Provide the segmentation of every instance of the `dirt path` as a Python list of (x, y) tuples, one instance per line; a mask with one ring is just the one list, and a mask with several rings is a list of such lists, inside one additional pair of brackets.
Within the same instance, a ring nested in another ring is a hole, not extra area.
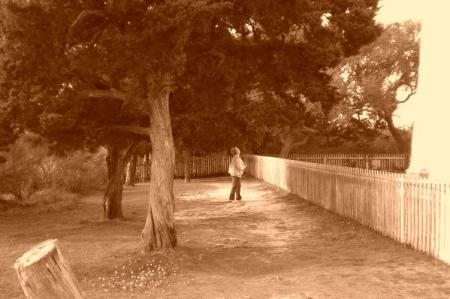
[(230, 184), (226, 181), (204, 181), (200, 184), (202, 191), (197, 193), (188, 186), (178, 186), (179, 209), (177, 213), (181, 250), (186, 252), (188, 257), (182, 264), (182, 273), (166, 295), (175, 298), (183, 294), (188, 298), (374, 298), (398, 297), (450, 298), (450, 267), (434, 259), (400, 245), (354, 222), (346, 220), (296, 197), (256, 180), (245, 180), (243, 189), (244, 203), (224, 203)]
[[(131, 220), (126, 221), (103, 223), (92, 220), (93, 215), (85, 211), (99, 208), (98, 197), (87, 198), (80, 205), (79, 209), (65, 212), (66, 217), (59, 215), (52, 223), (65, 219), (65, 233), (59, 235), (65, 256), (71, 263), (77, 276), (80, 280), (88, 298), (363, 298), (450, 298), (450, 267), (430, 257), (400, 245), (395, 242), (353, 222), (337, 216), (294, 196), (256, 180), (246, 179), (243, 183), (243, 202), (226, 202), (230, 185), (229, 178), (195, 180), (189, 184), (179, 181), (174, 185), (177, 203), (176, 214), (179, 246), (170, 258), (171, 267), (176, 269), (162, 279), (161, 284), (148, 293), (112, 290), (91, 282), (114, 274), (113, 270), (126, 263), (127, 259), (139, 249), (138, 235), (145, 219), (146, 203), (146, 185), (125, 190), (124, 209)], [(19, 230), (20, 223), (10, 224), (5, 240), (11, 244), (13, 240), (19, 246), (13, 247), (0, 247), (0, 253), (7, 253), (5, 258), (0, 258), (0, 268), (11, 265), (22, 250), (36, 239), (27, 234), (14, 237), (14, 229)], [(0, 287), (17, 288), (16, 282), (1, 285), (2, 279), (14, 279), (13, 274), (0, 271)], [(53, 237), (50, 226), (43, 217), (39, 223), (46, 225), (46, 233)], [(12, 299), (17, 294), (16, 290), (9, 293)]]

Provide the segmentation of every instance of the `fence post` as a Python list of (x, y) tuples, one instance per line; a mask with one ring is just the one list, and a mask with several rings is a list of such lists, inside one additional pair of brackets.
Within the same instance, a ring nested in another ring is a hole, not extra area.
[(367, 169), (371, 168), (368, 166), (370, 165), (369, 160), (369, 156), (367, 155), (365, 155), (365, 168)]

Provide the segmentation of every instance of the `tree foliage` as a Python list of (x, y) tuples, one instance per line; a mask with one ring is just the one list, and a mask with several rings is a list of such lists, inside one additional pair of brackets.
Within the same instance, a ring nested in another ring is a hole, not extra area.
[(331, 79), (330, 72), (343, 58), (357, 53), (360, 47), (374, 40), (381, 31), (373, 22), (377, 1), (296, 1), (281, 4), (274, 1), (263, 2), (241, 1), (240, 12), (248, 17), (248, 22), (239, 26), (236, 34), (243, 39), (248, 39), (252, 41), (246, 61), (249, 62), (250, 75), (246, 80), (250, 81), (245, 90), (246, 96), (241, 96), (238, 106), (238, 110), (247, 125), (247, 132), (258, 138), (250, 141), (253, 151), (262, 152), (269, 140), (280, 144), (282, 156), (297, 147), (303, 145), (323, 127), (324, 117), (337, 100), (336, 91), (329, 83)]
[(393, 118), (398, 105), (407, 101), (415, 93), (417, 85), (419, 50), (418, 33), (421, 27), (417, 23), (410, 21), (402, 24), (398, 23), (387, 26), (380, 37), (374, 42), (363, 48), (359, 54), (344, 61), (336, 70), (334, 82), (344, 99), (337, 112), (345, 122), (349, 123), (349, 119), (362, 117), (376, 126), (388, 128), (396, 142), (401, 152), (407, 152), (407, 146), (401, 132), (394, 125)]

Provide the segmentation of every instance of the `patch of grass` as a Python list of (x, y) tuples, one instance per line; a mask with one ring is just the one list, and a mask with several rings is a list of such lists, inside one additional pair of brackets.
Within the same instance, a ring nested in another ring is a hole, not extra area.
[[(179, 266), (174, 255), (162, 254), (156, 254), (154, 253), (149, 256), (147, 255), (139, 255), (129, 256), (128, 259), (121, 264), (114, 267), (114, 271), (101, 275), (95, 280), (91, 282), (91, 287), (94, 288), (100, 289), (106, 292), (120, 290), (140, 293), (144, 292), (147, 293), (164, 284), (170, 276), (176, 275), (179, 270)], [(83, 280), (86, 282), (87, 278)]]

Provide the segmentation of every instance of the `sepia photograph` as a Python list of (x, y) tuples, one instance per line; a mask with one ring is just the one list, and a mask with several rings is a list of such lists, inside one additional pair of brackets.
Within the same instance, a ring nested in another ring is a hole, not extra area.
[(448, 84), (450, 65), (450, 0), (0, 0), (0, 299), (281, 299), (450, 298), (450, 142), (446, 133), (450, 128), (450, 102)]

